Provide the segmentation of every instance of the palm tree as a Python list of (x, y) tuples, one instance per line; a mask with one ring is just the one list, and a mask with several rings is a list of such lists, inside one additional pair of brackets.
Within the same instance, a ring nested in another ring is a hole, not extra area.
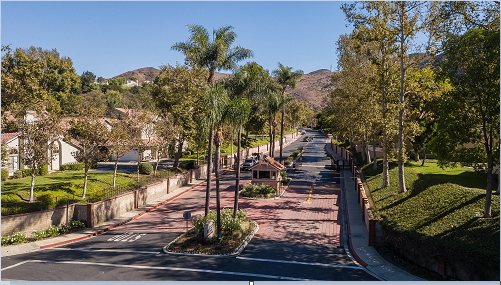
[(290, 100), (287, 99), (287, 95), (285, 93), (287, 87), (294, 89), (298, 88), (297, 87), (298, 82), (303, 75), (303, 71), (299, 70), (292, 72), (292, 67), (288, 67), (284, 66), (280, 63), (278, 63), (279, 68), (273, 71), (273, 75), (275, 76), (278, 83), (282, 88), (282, 110), (281, 129), (280, 152), (280, 157), (279, 162), (282, 163), (283, 140), (284, 128), (285, 106)]
[(203, 26), (191, 24), (187, 26), (192, 34), (186, 42), (179, 42), (174, 44), (171, 49), (183, 52), (186, 57), (186, 61), (203, 68), (207, 68), (209, 71), (208, 83), (214, 83), (214, 72), (217, 70), (230, 70), (236, 68), (237, 62), (253, 56), (253, 51), (238, 46), (230, 47), (234, 42), (237, 35), (232, 30), (233, 26), (225, 26), (213, 31), (213, 38), (211, 42), (208, 31)]
[(240, 167), (239, 167), (241, 159), (241, 141), (242, 127), (248, 119), (251, 109), (249, 101), (245, 98), (241, 98), (235, 97), (230, 102), (226, 110), (224, 118), (226, 122), (230, 124), (234, 130), (238, 128), (238, 138), (237, 142), (238, 146), (237, 155), (237, 159), (235, 164), (236, 168), (236, 180), (233, 217), (235, 219), (237, 215), (238, 209), (238, 195), (240, 183)]
[[(270, 145), (270, 156), (274, 158), (274, 147), (275, 149), (274, 140), (273, 133), (274, 133), (277, 123), (275, 119), (275, 115), (280, 109), (280, 97), (279, 99), (280, 94), (276, 92), (273, 92), (273, 90), (270, 90), (267, 95), (264, 99), (264, 102), (263, 102), (265, 110), (268, 116), (269, 131)], [(270, 88), (273, 89), (275, 88)]]
[[(232, 30), (233, 26), (225, 26), (213, 31), (212, 42), (210, 39), (209, 34), (203, 26), (191, 24), (187, 26), (190, 31), (191, 35), (186, 42), (179, 42), (174, 44), (171, 49), (183, 52), (187, 61), (202, 68), (206, 68), (210, 71), (207, 81), (212, 88), (215, 80), (214, 75), (215, 70), (228, 70), (236, 67), (237, 62), (253, 56), (253, 51), (238, 46), (231, 47), (235, 40), (236, 35)], [(209, 206), (210, 186), (212, 151), (212, 144), (214, 137), (214, 126), (215, 121), (211, 121), (209, 125), (209, 153), (207, 173), (207, 185), (206, 196), (205, 215), (207, 218)], [(209, 117), (214, 115), (219, 111), (209, 111)]]
[[(206, 218), (209, 213), (210, 190), (211, 164), (211, 160), (213, 143), (219, 138), (214, 138), (214, 129), (218, 128), (222, 121), (225, 110), (229, 100), (225, 89), (222, 84), (218, 84), (208, 88), (205, 93), (202, 102), (202, 113), (204, 118), (201, 127), (209, 131), (209, 155), (207, 173), (208, 171), (207, 180), (205, 213)], [(216, 144), (216, 160), (214, 163), (214, 170), (216, 174), (216, 180), (217, 202), (219, 205), (219, 177), (218, 170), (219, 164), (218, 157), (220, 150), (220, 145)]]

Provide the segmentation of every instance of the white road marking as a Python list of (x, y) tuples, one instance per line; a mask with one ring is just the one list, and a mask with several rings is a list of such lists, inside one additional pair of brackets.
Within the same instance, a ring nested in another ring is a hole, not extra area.
[(160, 270), (180, 271), (184, 271), (206, 273), (218, 274), (233, 275), (242, 276), (257, 277), (274, 279), (281, 280), (308, 281), (322, 281), (320, 280), (307, 279), (281, 276), (269, 275), (238, 272), (224, 271), (203, 269), (187, 268), (166, 267), (150, 266), (132, 265), (128, 265), (105, 263), (86, 262), (78, 261), (65, 261), (43, 260), (28, 260), (3, 269), (3, 270), (15, 267), (24, 264), (28, 262), (39, 263), (68, 264), (83, 265), (88, 265), (105, 266), (127, 268), (143, 269)]
[(253, 258), (241, 257), (239, 256), (235, 258), (238, 259), (256, 261), (262, 261), (269, 262), (282, 263), (295, 264), (306, 265), (319, 266), (330, 267), (341, 268), (358, 269), (362, 270), (364, 268), (355, 266), (338, 265), (332, 264), (314, 263), (300, 262), (296, 261), (276, 260), (267, 259)]
[(133, 253), (152, 254), (159, 254), (160, 252), (161, 251), (156, 252), (148, 251), (130, 251), (114, 249), (85, 249), (63, 248), (57, 248), (57, 250), (79, 251), (100, 252), (109, 252), (128, 253)]
[(136, 240), (145, 235), (147, 234), (145, 233), (141, 233), (143, 234), (137, 233), (127, 233), (127, 232), (121, 235), (115, 236), (114, 236), (108, 239), (107, 241), (111, 241), (132, 242)]
[(12, 268), (19, 266), (28, 262), (30, 262), (30, 260), (27, 260), (22, 262), (6, 267), (1, 269), (1, 271), (2, 271)]

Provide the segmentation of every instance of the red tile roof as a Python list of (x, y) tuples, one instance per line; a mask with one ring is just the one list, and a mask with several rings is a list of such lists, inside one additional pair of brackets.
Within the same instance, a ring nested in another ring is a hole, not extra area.
[(15, 138), (20, 135), (21, 135), (21, 132), (11, 132), (9, 133), (1, 133), (1, 142), (4, 143), (5, 143)]
[(248, 169), (252, 169), (258, 166), (259, 165), (268, 165), (278, 170), (285, 168), (285, 166), (276, 161), (271, 157), (267, 157), (258, 161), (259, 162)]

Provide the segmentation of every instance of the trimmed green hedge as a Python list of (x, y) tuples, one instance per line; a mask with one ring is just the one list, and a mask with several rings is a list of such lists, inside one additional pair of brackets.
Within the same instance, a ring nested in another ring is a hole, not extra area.
[(139, 172), (140, 174), (151, 175), (149, 174), (153, 173), (154, 168), (153, 167), (150, 163), (140, 163), (139, 166)]
[[(36, 169), (35, 170), (35, 175), (38, 176), (43, 176), (48, 174), (48, 166), (49, 165), (43, 164)], [(26, 177), (31, 176), (32, 170), (30, 169), (21, 169), (19, 171), (22, 173), (22, 177)]]

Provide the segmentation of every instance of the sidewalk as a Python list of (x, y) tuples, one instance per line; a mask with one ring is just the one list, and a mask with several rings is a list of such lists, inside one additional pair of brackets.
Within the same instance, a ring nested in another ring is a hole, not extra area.
[[(366, 225), (362, 218), (361, 208), (357, 201), (358, 198), (355, 184), (352, 173), (349, 169), (342, 170), (342, 193), (344, 197), (343, 201), (346, 208), (347, 220), (349, 249), (357, 261), (368, 270), (384, 280), (389, 281), (426, 281), (403, 270), (397, 267), (379, 255), (375, 248), (368, 245), (368, 233)], [(344, 158), (333, 151), (330, 144), (326, 143), (326, 151), (338, 160), (344, 160)]]

